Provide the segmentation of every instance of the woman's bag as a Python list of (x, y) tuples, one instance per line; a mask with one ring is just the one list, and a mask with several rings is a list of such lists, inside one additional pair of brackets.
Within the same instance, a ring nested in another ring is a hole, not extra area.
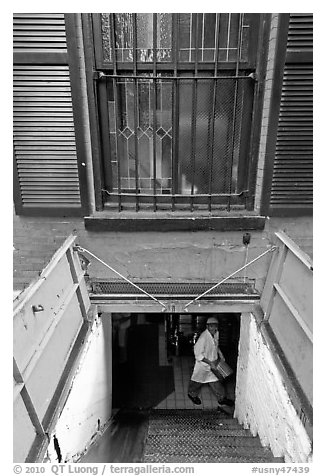
[(211, 370), (214, 374), (219, 380), (224, 380), (232, 374), (233, 372), (232, 368), (223, 360), (221, 359), (219, 359), (216, 365), (216, 368), (211, 368)]

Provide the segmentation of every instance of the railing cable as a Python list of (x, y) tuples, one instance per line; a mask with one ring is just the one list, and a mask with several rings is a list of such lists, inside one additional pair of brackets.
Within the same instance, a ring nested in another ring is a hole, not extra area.
[(165, 308), (163, 309), (167, 309), (166, 305), (143, 289), (124, 276), (105, 262), (100, 258), (88, 250), (84, 248), (79, 245), (77, 245), (73, 248), (77, 251), (85, 252), (97, 260), (112, 271), (114, 273), (130, 284), (137, 289), (149, 297), (153, 300), (157, 302)]
[[(124, 276), (97, 256), (88, 250), (84, 248), (77, 244), (74, 248), (76, 251), (85, 252), (87, 253), (108, 268), (114, 273), (143, 293), (153, 300), (159, 303), (164, 309), (168, 309), (166, 305), (154, 296), (143, 289)], [(252, 264), (265, 255), (277, 249), (277, 246), (273, 246), (261, 254), (223, 279), (211, 287), (203, 293), (199, 295), (184, 306), (185, 312), (189, 305), (197, 301), (210, 292), (215, 289), (224, 282), (238, 273)]]
[(228, 276), (217, 283), (203, 293), (198, 296), (189, 302), (184, 306), (184, 311), (191, 304), (200, 299), (211, 291), (216, 288), (227, 280), (232, 277), (236, 274), (252, 264), (262, 257), (268, 253), (277, 249), (277, 246), (272, 246), (271, 248), (267, 250), (251, 261), (235, 271)]

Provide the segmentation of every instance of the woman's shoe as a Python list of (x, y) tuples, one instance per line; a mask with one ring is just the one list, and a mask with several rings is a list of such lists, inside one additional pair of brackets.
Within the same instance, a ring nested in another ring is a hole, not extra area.
[(191, 401), (196, 405), (200, 405), (202, 403), (200, 398), (197, 396), (194, 397), (192, 396), (188, 393), (188, 396)]

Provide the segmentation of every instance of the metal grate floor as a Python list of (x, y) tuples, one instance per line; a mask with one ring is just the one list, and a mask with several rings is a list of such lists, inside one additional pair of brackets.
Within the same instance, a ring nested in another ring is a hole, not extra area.
[[(194, 283), (140, 282), (137, 284), (148, 293), (160, 297), (168, 297), (175, 298), (177, 297), (185, 299), (196, 297), (215, 285), (216, 283)], [(148, 298), (129, 283), (121, 281), (109, 281), (92, 279), (90, 282), (91, 290), (91, 294), (98, 297), (99, 295), (114, 298), (126, 296), (135, 297), (141, 296), (143, 300)], [(255, 299), (259, 299), (260, 295), (255, 288), (255, 283), (251, 280), (244, 282), (223, 283), (219, 286), (208, 293), (204, 299), (216, 299), (228, 297), (235, 299), (241, 299), (246, 298)]]
[(284, 462), (279, 458), (274, 458), (270, 450), (262, 446), (258, 437), (254, 437), (246, 430), (232, 417), (227, 417), (219, 411), (208, 410), (152, 410), (149, 417), (149, 424), (147, 438), (145, 444), (143, 462), (175, 463), (180, 462), (194, 463), (207, 462), (213, 463), (234, 462), (243, 463)]

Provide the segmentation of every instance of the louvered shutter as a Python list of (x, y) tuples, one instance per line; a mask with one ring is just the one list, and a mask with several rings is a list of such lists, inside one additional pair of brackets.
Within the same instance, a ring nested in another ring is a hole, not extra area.
[(270, 215), (303, 215), (312, 213), (313, 199), (313, 77), (312, 57), (313, 37), (313, 19), (311, 14), (290, 14), (288, 32), (287, 48), (282, 87), (277, 133), (275, 155), (270, 200)]
[(41, 214), (46, 215), (83, 215), (83, 209), (80, 190), (80, 175), (77, 157), (73, 107), (69, 67), (68, 62), (65, 20), (64, 14), (14, 14), (14, 74), (13, 78), (14, 98), (14, 114), (15, 204), (17, 213), (29, 215)]

